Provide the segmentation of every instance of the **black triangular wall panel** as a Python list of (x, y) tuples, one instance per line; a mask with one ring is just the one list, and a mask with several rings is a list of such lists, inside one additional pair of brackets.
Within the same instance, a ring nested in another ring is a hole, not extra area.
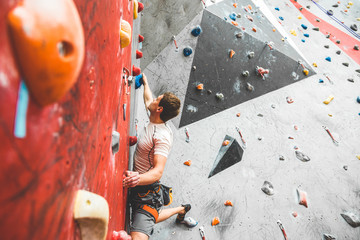
[(209, 178), (218, 173), (224, 170), (241, 161), (243, 153), (243, 150), (235, 139), (230, 136), (226, 135), (223, 141), (228, 140), (230, 140), (229, 144), (225, 146), (221, 146), (221, 147), (217, 156), (214, 162), (214, 164), (212, 169), (208, 177), (210, 177)]

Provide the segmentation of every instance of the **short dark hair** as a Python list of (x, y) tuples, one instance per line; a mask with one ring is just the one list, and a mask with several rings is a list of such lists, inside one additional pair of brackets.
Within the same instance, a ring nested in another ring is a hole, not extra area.
[(175, 117), (179, 114), (180, 110), (180, 101), (178, 97), (172, 93), (170, 92), (166, 92), (163, 94), (163, 98), (160, 100), (159, 105), (159, 106), (163, 107), (163, 110), (160, 115), (161, 120), (165, 122)]

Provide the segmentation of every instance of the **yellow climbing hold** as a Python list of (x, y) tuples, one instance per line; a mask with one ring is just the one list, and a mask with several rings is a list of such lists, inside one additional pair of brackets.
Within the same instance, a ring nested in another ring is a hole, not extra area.
[(277, 31), (275, 30), (277, 29), (272, 29), (273, 32)]
[(280, 40), (285, 41), (285, 39), (283, 38)]
[(316, 67), (317, 67), (317, 65), (314, 61), (313, 66)]
[(360, 155), (355, 156), (359, 159), (357, 160), (360, 160)]
[(333, 117), (333, 115), (332, 114), (328, 114), (329, 117)]
[(355, 19), (358, 21), (360, 21), (360, 18)]
[(290, 32), (292, 35), (297, 36), (297, 35), (294, 29), (291, 29)]
[(306, 77), (309, 73), (309, 70), (308, 69), (304, 69), (303, 72), (305, 75)]
[(354, 4), (350, 1), (349, 3), (348, 1), (348, 5), (352, 5)]
[(349, 9), (350, 7), (350, 5), (345, 6)]
[(331, 95), (324, 101), (322, 102), (327, 105), (334, 99), (334, 98), (335, 97)]
[(302, 16), (298, 16), (298, 19), (302, 19)]

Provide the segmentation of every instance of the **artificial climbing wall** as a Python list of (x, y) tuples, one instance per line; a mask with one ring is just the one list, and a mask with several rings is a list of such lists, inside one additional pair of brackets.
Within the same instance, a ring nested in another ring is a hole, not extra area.
[[(0, 54), (0, 172), (0, 223), (1, 239), (79, 239), (80, 232), (73, 218), (73, 206), (75, 194), (78, 189), (88, 190), (104, 197), (109, 204), (110, 216), (108, 232), (124, 228), (126, 202), (126, 192), (122, 187), (122, 175), (128, 164), (128, 133), (130, 114), (130, 89), (123, 81), (123, 68), (131, 69), (131, 45), (121, 49), (119, 32), (121, 19), (126, 20), (131, 26), (133, 22), (133, 1), (124, 0), (116, 1), (92, 1), (74, 0), (84, 34), (84, 58), (75, 83), (60, 100), (42, 107), (34, 101), (34, 96), (30, 95), (24, 122), (23, 137), (15, 137), (14, 132), (17, 107), (19, 103), (19, 84), (24, 77), (18, 65), (21, 54), (15, 57), (16, 45), (12, 47), (6, 20), (10, 11), (19, 5), (21, 1), (0, 1)], [(111, 146), (112, 131), (118, 131), (120, 135), (120, 148), (118, 154), (113, 154)], [(27, 64), (31, 66), (52, 64), (51, 60), (44, 62), (37, 58), (27, 60)], [(41, 11), (42, 6), (46, 12), (46, 4), (40, 4), (37, 9)]]

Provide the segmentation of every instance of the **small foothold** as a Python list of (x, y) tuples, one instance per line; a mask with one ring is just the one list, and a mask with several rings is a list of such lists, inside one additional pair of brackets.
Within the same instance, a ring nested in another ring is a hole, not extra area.
[(264, 115), (260, 113), (256, 116), (261, 117), (265, 116)]
[(298, 9), (301, 11), (304, 9), (301, 7)]
[(249, 76), (249, 71), (243, 71), (242, 74), (242, 76), (247, 77)]
[(306, 30), (308, 28), (305, 24), (301, 24), (301, 27)]
[(297, 36), (296, 31), (293, 29), (291, 29), (290, 32), (292, 35)]
[(309, 34), (306, 33), (302, 35), (306, 36), (304, 37), (309, 37)]
[(324, 101), (322, 102), (327, 105), (334, 99), (334, 98), (335, 97), (331, 95)]
[(279, 16), (279, 19), (283, 21), (285, 19), (281, 16)]
[(345, 62), (346, 63), (342, 63), (344, 66), (349, 67), (349, 63)]
[(241, 18), (241, 14), (239, 12), (236, 16), (237, 18)]
[(195, 27), (191, 32), (191, 34), (195, 37), (199, 36), (201, 34), (202, 30), (202, 29), (199, 25)]
[(319, 29), (320, 28), (316, 27), (312, 29), (315, 31), (319, 31)]
[(299, 189), (297, 189), (297, 192), (299, 204), (305, 206), (307, 208), (308, 208), (307, 199), (307, 194), (306, 192)]
[(231, 142), (229, 140), (225, 140), (222, 144), (222, 146), (226, 146)]
[(139, 59), (143, 57), (143, 53), (141, 51), (137, 50), (136, 51), (136, 59)]
[(298, 19), (302, 19), (302, 16), (298, 16)]
[(258, 137), (258, 140), (261, 141), (262, 139), (262, 137)]
[(257, 32), (256, 28), (253, 27), (252, 30), (253, 32)]
[(212, 94), (212, 91), (211, 90), (207, 90), (208, 95), (209, 94)]
[(234, 21), (230, 22), (235, 26), (238, 26), (238, 23)]
[(221, 93), (216, 93), (216, 98), (219, 100), (223, 100), (224, 99), (224, 95)]
[(294, 212), (292, 213), (293, 217), (297, 217), (298, 216), (297, 212)]
[(359, 50), (359, 46), (358, 45), (354, 45), (354, 49), (353, 47), (354, 50)]
[(251, 16), (247, 15), (246, 14), (247, 19), (252, 22), (253, 22), (253, 18)]
[(242, 38), (243, 37), (243, 33), (239, 32), (241, 33), (237, 33), (236, 36), (238, 38)]
[(225, 201), (224, 205), (227, 206), (233, 206), (233, 204), (230, 200), (226, 200), (228, 201)]
[(360, 155), (356, 155), (357, 159), (360, 160)]
[(360, 73), (360, 69), (356, 69), (355, 71), (359, 73)]
[(309, 5), (307, 6), (305, 7), (309, 9), (310, 9), (310, 5)]
[(333, 11), (332, 10), (328, 10), (327, 13), (328, 15), (332, 16), (333, 15)]
[(264, 193), (268, 195), (272, 195), (274, 194), (274, 190), (273, 186), (270, 182), (266, 181), (265, 180), (261, 189)]
[(143, 3), (139, 2), (138, 3), (138, 12), (141, 13), (139, 12), (143, 11), (144, 7)]
[(275, 7), (275, 10), (279, 11), (281, 10), (277, 7)]
[(360, 225), (360, 220), (358, 216), (351, 212), (344, 212), (346, 213), (342, 213), (341, 215), (345, 220), (348, 224), (354, 228), (359, 227)]
[(331, 6), (333, 7), (338, 7), (339, 5), (338, 4), (334, 4), (334, 5)]
[(324, 83), (324, 80), (320, 79), (319, 78), (319, 83)]
[(325, 234), (324, 232), (323, 236), (324, 240), (336, 240), (336, 237), (330, 234)]
[(360, 96), (358, 96), (356, 100), (359, 104), (360, 102)]
[(272, 29), (273, 32), (276, 32), (276, 29)]
[(133, 64), (132, 74), (133, 76), (137, 76), (141, 73), (141, 69), (137, 67), (136, 68)]
[(317, 23), (318, 22), (322, 21), (320, 19), (316, 19)]
[(306, 77), (309, 73), (309, 70), (308, 69), (304, 69), (303, 72)]
[(325, 45), (324, 47), (328, 49), (329, 47), (329, 45)]
[(186, 47), (183, 49), (183, 53), (185, 57), (187, 57), (191, 55), (193, 51), (191, 47)]
[(350, 78), (346, 80), (349, 80), (347, 81), (354, 83), (354, 79)]
[(256, 70), (260, 75), (269, 74), (269, 69), (265, 69), (262, 67), (257, 66), (256, 69)]
[(249, 59), (254, 58), (255, 54), (254, 52), (250, 52), (249, 51), (248, 56)]
[(286, 101), (290, 104), (294, 102), (294, 101), (291, 97), (287, 96), (289, 97), (286, 97)]
[(231, 49), (230, 48), (229, 55), (230, 59), (231, 58), (235, 55), (235, 51)]
[(348, 166), (344, 165), (343, 167), (346, 172), (348, 170)]
[(304, 162), (306, 162), (310, 161), (310, 158), (306, 155), (299, 151), (295, 151), (296, 157), (300, 160)]
[(280, 161), (284, 161), (285, 159), (285, 157), (281, 155), (280, 154), (279, 159)]
[(336, 43), (339, 44), (342, 42), (339, 40), (337, 40)]
[(331, 57), (326, 57), (325, 60), (329, 62), (331, 62)]
[(336, 50), (336, 54), (340, 55), (341, 53), (341, 51), (339, 49), (337, 52)]
[(270, 106), (274, 109), (277, 107), (275, 106), (277, 105), (273, 104)]
[(192, 162), (191, 160), (188, 160), (183, 163), (184, 165), (191, 166)]
[(192, 69), (194, 72), (196, 70), (196, 66), (193, 66)]
[(144, 37), (143, 36), (139, 34), (138, 37), (138, 41), (139, 43), (144, 41)]
[(256, 90), (254, 88), (254, 86), (253, 86), (249, 83), (247, 81), (247, 90), (252, 91)]
[(241, 116), (241, 113), (237, 113), (236, 116), (239, 117)]
[(236, 21), (236, 14), (235, 13), (231, 13), (229, 16), (229, 18), (233, 20), (234, 21)]
[(352, 30), (357, 31), (358, 29), (356, 24), (352, 24), (350, 27)]
[(237, 8), (237, 3), (235, 3), (233, 4), (234, 8)]
[(197, 85), (196, 88), (198, 91), (202, 91), (204, 89), (203, 84), (202, 85), (201, 83)]
[(314, 62), (312, 65), (315, 67), (318, 67), (318, 65)]
[(330, 38), (330, 35), (328, 34), (327, 33), (326, 38)]
[(211, 224), (213, 226), (214, 226), (220, 223), (220, 219), (217, 217), (216, 217), (212, 219)]
[(305, 42), (305, 39), (301, 39), (302, 42)]

